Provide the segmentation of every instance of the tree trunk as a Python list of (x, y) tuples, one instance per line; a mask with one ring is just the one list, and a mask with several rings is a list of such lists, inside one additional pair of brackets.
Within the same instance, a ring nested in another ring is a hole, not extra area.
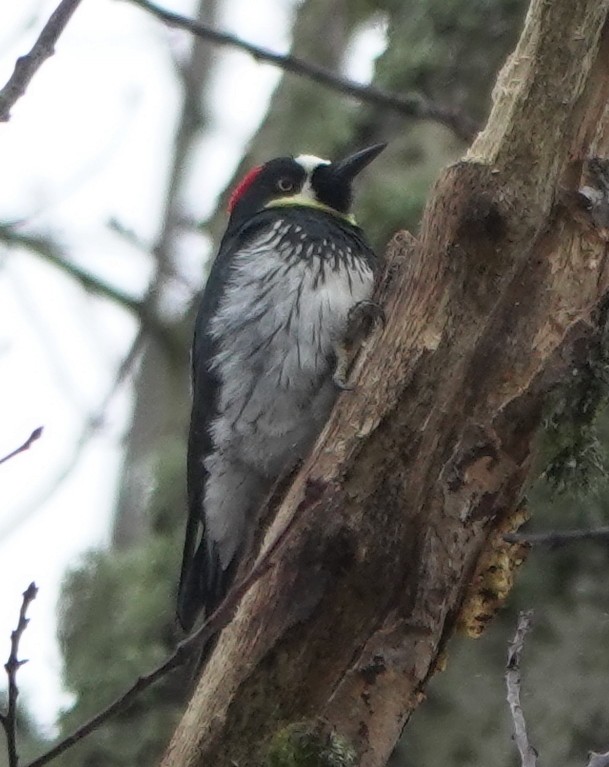
[(289, 531), (273, 558), (273, 566), (249, 589), (220, 639), (162, 764), (166, 767), (265, 765), (269, 750), (280, 765), (280, 751), (316, 741), (322, 751), (341, 751), (344, 764), (383, 765), (442, 658), (446, 643), (459, 622), (469, 622), (463, 602), (481, 555), (509, 558), (512, 551), (498, 542), (496, 531), (509, 525), (517, 511), (544, 402), (551, 387), (577, 365), (595, 331), (595, 311), (609, 288), (604, 232), (561, 200), (583, 184), (587, 156), (607, 154), (609, 143), (609, 0), (533, 0), (520, 42), (499, 77), (490, 120), (465, 157), (442, 174), (426, 207), (419, 241), (400, 232), (388, 248), (386, 273), (379, 291), (388, 323), (363, 350), (353, 370), (356, 391), (342, 394), (315, 449), (294, 480), (265, 536), (264, 551), (289, 524)]

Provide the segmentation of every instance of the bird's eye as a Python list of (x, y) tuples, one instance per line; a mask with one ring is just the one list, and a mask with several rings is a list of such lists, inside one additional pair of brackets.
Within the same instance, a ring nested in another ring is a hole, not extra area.
[(288, 178), (281, 178), (277, 183), (277, 187), (279, 191), (284, 192), (292, 191), (294, 187), (292, 180)]

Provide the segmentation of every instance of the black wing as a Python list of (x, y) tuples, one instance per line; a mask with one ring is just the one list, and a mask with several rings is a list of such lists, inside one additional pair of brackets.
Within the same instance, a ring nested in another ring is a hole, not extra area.
[(207, 475), (203, 460), (213, 450), (210, 427), (217, 414), (218, 378), (210, 369), (210, 362), (216, 354), (216, 344), (209, 334), (210, 321), (217, 311), (226, 285), (229, 279), (234, 255), (261, 227), (254, 221), (233, 231), (229, 229), (222, 240), (218, 254), (212, 266), (201, 299), (196, 319), (192, 355), (192, 392), (193, 400), (188, 443), (187, 476), (188, 514), (178, 593), (177, 615), (182, 628), (187, 631), (192, 627), (200, 611), (205, 607), (209, 615), (223, 597), (232, 576), (232, 568), (222, 569), (218, 554), (212, 542), (206, 539), (205, 530), (204, 498)]

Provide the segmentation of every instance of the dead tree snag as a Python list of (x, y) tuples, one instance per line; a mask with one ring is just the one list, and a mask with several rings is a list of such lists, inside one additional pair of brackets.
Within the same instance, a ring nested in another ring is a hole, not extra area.
[(388, 247), (386, 276), (378, 294), (388, 321), (357, 361), (356, 391), (343, 394), (312, 455), (294, 480), (267, 533), (267, 546), (292, 516), (311, 480), (321, 490), (321, 498), (296, 519), (273, 568), (247, 592), (231, 624), (226, 628), (164, 760), (163, 767), (260, 765), (277, 730), (304, 721), (321, 721), (356, 753), (357, 763), (369, 767), (383, 766), (436, 666), (458, 620), (465, 594), (490, 534), (517, 511), (531, 456), (532, 442), (547, 393), (574, 365), (575, 355), (595, 334), (595, 311), (609, 287), (605, 239), (560, 201), (564, 192), (590, 186), (588, 158), (609, 155), (609, 0), (533, 0), (520, 42), (498, 79), (490, 120), (463, 160), (444, 171), (430, 196), (418, 241), (400, 232)]

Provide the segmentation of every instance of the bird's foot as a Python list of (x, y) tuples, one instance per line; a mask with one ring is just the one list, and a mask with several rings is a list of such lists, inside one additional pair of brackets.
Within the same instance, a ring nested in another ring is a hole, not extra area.
[(348, 374), (348, 370), (350, 358), (348, 346), (341, 344), (335, 349), (336, 361), (336, 365), (332, 379), (335, 386), (342, 391), (352, 391), (355, 387), (347, 382)]
[(372, 300), (362, 300), (355, 304), (350, 310), (348, 314), (347, 323), (346, 344), (349, 346), (359, 345), (369, 336), (377, 325), (380, 325), (383, 329), (386, 324), (386, 317), (383, 308), (379, 303)]
[(335, 347), (336, 365), (332, 380), (336, 387), (344, 391), (351, 391), (355, 389), (354, 385), (348, 383), (348, 371), (351, 360), (355, 352), (372, 332), (375, 326), (379, 325), (384, 328), (386, 323), (384, 310), (377, 302), (370, 300), (362, 300), (354, 305), (349, 311), (347, 319), (347, 328), (343, 342)]
[(351, 391), (355, 390), (356, 386), (349, 384), (346, 378), (335, 373), (332, 379), (335, 386), (342, 391)]

